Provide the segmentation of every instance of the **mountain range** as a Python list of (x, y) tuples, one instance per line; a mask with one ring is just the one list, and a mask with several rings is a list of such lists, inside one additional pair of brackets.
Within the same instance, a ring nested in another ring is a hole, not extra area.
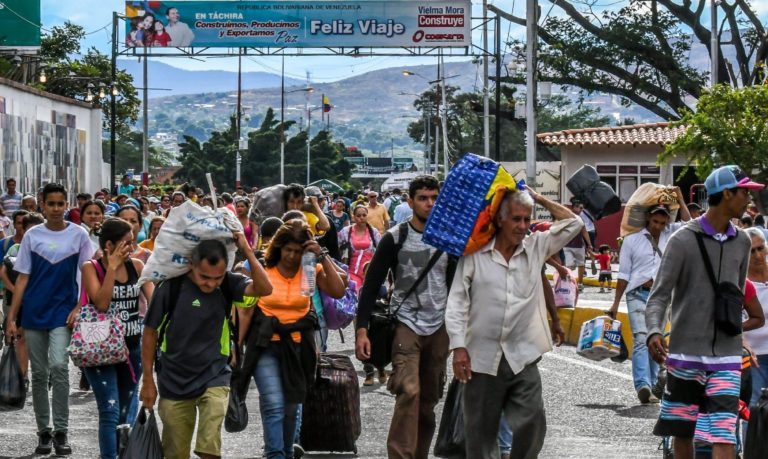
[[(377, 70), (329, 83), (311, 83), (314, 90), (311, 94), (304, 91), (307, 82), (285, 77), (285, 119), (296, 122), (293, 131), (307, 124), (307, 105), (311, 111), (311, 129), (314, 134), (318, 128), (322, 95), (327, 95), (332, 106), (329, 120), (325, 121), (335, 137), (347, 145), (378, 152), (394, 153), (421, 148), (413, 143), (407, 134), (407, 124), (419, 120), (419, 114), (412, 105), (415, 98), (430, 87), (430, 81), (437, 78), (436, 65), (407, 66), (407, 59), (403, 59), (404, 66)], [(226, 129), (230, 117), (236, 110), (237, 72), (221, 70), (194, 71), (181, 69), (151, 59), (148, 63), (148, 87), (153, 88), (167, 87), (170, 91), (150, 90), (150, 135), (162, 132), (178, 139), (185, 133), (205, 141), (212, 130)], [(242, 107), (244, 115), (243, 128), (245, 132), (260, 125), (268, 108), (272, 107), (279, 119), (280, 97), (280, 75), (263, 72), (242, 72)], [(629, 118), (637, 122), (660, 121), (655, 115), (637, 106), (623, 107), (618, 97), (595, 93), (585, 99), (586, 103), (598, 108), (617, 122)], [(457, 86), (463, 91), (479, 91), (482, 87), (482, 67), (472, 61), (445, 63), (446, 84)], [(710, 65), (706, 46), (694, 45), (688, 59), (694, 67), (704, 70)], [(136, 86), (142, 86), (142, 63), (130, 60), (120, 60), (118, 65), (133, 75)], [(579, 97), (576, 88), (553, 88), (554, 93), (563, 93), (574, 100)], [(411, 71), (413, 76), (403, 76), (403, 69)]]

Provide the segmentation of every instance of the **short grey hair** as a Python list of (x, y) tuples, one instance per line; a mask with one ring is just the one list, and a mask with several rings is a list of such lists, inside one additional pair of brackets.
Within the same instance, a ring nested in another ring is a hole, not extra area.
[(744, 231), (751, 239), (756, 238), (760, 239), (764, 244), (766, 241), (766, 239), (765, 235), (761, 229), (755, 227), (751, 227), (744, 230)]
[(509, 208), (512, 203), (516, 203), (525, 207), (532, 211), (534, 206), (534, 202), (533, 199), (529, 193), (525, 191), (507, 191), (500, 205), (499, 209), (498, 220), (500, 221), (506, 219), (509, 213)]

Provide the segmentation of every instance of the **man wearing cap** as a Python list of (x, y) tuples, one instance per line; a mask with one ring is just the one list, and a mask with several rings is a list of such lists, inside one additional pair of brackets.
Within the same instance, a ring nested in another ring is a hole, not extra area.
[[(703, 216), (690, 222), (670, 237), (647, 303), (646, 316), (649, 353), (659, 363), (666, 362), (668, 374), (658, 421), (654, 429), (654, 435), (674, 437), (674, 458), (694, 458), (693, 440), (712, 444), (712, 458), (734, 457), (735, 431), (737, 421), (741, 371), (742, 335), (715, 321), (716, 292), (706, 266), (711, 265), (716, 284), (732, 283), (735, 289), (744, 289), (751, 246), (750, 237), (729, 222), (744, 213), (750, 201), (750, 190), (760, 190), (765, 186), (752, 182), (738, 166), (724, 166), (711, 173), (705, 182), (709, 207)], [(663, 337), (667, 317), (672, 319), (668, 346)], [(746, 308), (750, 318), (762, 316), (761, 308)], [(734, 323), (737, 330), (742, 324)]]
[[(664, 205), (656, 205), (649, 209), (647, 217), (647, 226), (640, 231), (626, 236), (621, 247), (616, 291), (613, 304), (607, 313), (615, 319), (620, 301), (625, 292), (630, 326), (633, 336), (632, 361), (634, 388), (641, 403), (658, 402), (658, 398), (651, 392), (657, 380), (659, 367), (650, 356), (646, 344), (647, 332), (645, 317), (647, 300), (670, 236), (691, 219), (687, 207), (681, 206), (680, 211), (682, 222), (670, 222), (670, 209)], [(676, 186), (675, 191), (679, 203), (684, 203), (681, 189)]]
[(371, 190), (367, 192), (368, 204), (368, 223), (374, 228), (378, 230), (381, 235), (385, 233), (389, 227), (389, 215), (386, 207), (378, 203), (378, 192)]

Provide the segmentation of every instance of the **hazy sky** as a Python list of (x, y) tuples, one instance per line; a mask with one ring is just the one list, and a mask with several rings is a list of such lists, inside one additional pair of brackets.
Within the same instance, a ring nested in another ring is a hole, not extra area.
[[(125, 1), (121, 0), (80, 0), (74, 1), (42, 0), (41, 6), (43, 27), (47, 28), (62, 24), (68, 20), (84, 27), (87, 32), (93, 32), (85, 39), (83, 51), (93, 45), (104, 53), (110, 53), (111, 27), (112, 11), (124, 12)], [(286, 75), (297, 78), (304, 78), (307, 70), (311, 72), (313, 81), (323, 82), (332, 81), (364, 73), (371, 70), (406, 65), (436, 64), (437, 57), (366, 57), (362, 58), (340, 57), (286, 57)], [(211, 58), (203, 62), (185, 58), (173, 58), (162, 60), (167, 64), (188, 69), (198, 69), (237, 70), (237, 59)], [(263, 71), (280, 74), (280, 57), (249, 57), (243, 60), (244, 70)], [(513, 3), (517, 14), (524, 14), (524, 0), (501, 0), (491, 2), (506, 10), (512, 9)], [(524, 36), (524, 30), (516, 26), (510, 28), (509, 23), (502, 22), (503, 41), (508, 36)], [(473, 16), (482, 16), (482, 2), (473, 1)], [(482, 43), (481, 37), (478, 32), (472, 41), (478, 45)], [(471, 56), (465, 56), (458, 60), (469, 60)], [(121, 38), (123, 34), (122, 28), (120, 34)]]

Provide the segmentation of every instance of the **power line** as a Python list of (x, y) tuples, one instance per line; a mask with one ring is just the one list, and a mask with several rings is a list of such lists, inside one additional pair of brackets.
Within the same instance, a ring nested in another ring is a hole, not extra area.
[(4, 2), (0, 2), (0, 6), (5, 9), (6, 9), (13, 14), (22, 20), (35, 27), (43, 31), (50, 33), (50, 30), (43, 27), (42, 24), (39, 24), (32, 21), (23, 16), (11, 8)]

